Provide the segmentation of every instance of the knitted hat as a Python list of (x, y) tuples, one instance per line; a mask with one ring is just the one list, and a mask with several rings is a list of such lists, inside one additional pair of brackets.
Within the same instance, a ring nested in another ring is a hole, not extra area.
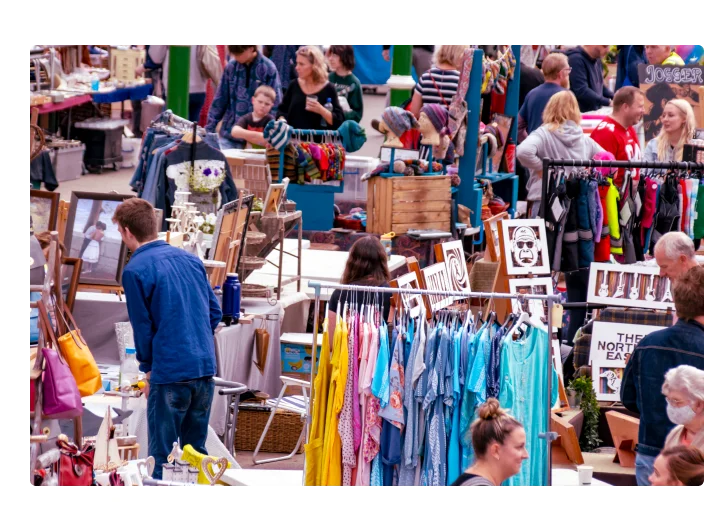
[(291, 136), (291, 127), (283, 120), (276, 121), (270, 121), (264, 129), (263, 136), (272, 146), (276, 150), (280, 151), (285, 148), (289, 141)]
[(407, 131), (411, 129), (415, 129), (419, 127), (418, 121), (412, 113), (399, 107), (387, 107), (382, 114), (382, 120), (389, 130), (398, 137), (402, 136)]
[(448, 124), (449, 114), (448, 110), (445, 106), (434, 103), (423, 105), (420, 111), (426, 115), (435, 129), (441, 136), (447, 134), (448, 130)]
[[(610, 152), (606, 151), (602, 151), (595, 154), (593, 158), (594, 160), (611, 161), (615, 160), (615, 156)], [(608, 167), (598, 168), (598, 169), (604, 176), (608, 176), (614, 169)]]
[(345, 150), (349, 153), (358, 151), (363, 146), (367, 139), (365, 130), (356, 122), (351, 120), (347, 120), (338, 128), (338, 132), (340, 133)]

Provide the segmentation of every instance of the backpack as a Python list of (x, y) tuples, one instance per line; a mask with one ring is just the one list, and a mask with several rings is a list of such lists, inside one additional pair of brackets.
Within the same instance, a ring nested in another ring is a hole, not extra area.
[(469, 48), (464, 51), (463, 62), (457, 92), (453, 97), (449, 107), (449, 118), (448, 122), (449, 134), (454, 144), (456, 155), (460, 157), (464, 154), (464, 150), (467, 127), (467, 123), (468, 107), (465, 99), (469, 84), (469, 80), (473, 62), (474, 49)]
[(197, 62), (202, 76), (212, 81), (216, 88), (221, 80), (223, 69), (219, 56), (216, 50), (213, 46), (203, 45), (199, 45), (196, 52)]

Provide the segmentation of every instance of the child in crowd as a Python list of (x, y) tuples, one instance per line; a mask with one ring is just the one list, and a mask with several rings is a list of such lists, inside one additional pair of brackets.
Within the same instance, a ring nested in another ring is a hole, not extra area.
[(355, 66), (354, 48), (350, 45), (331, 45), (327, 52), (327, 57), (330, 68), (332, 71), (329, 75), (329, 81), (335, 86), (340, 104), (344, 112), (345, 119), (360, 122), (363, 114), (363, 100), (362, 87), (360, 81), (352, 72)]
[(264, 85), (260, 85), (256, 90), (252, 98), (253, 112), (242, 116), (233, 128), (231, 134), (233, 138), (247, 141), (249, 148), (262, 148), (266, 147), (267, 143), (263, 136), (264, 127), (275, 118), (270, 113), (276, 99), (276, 92), (270, 86)]

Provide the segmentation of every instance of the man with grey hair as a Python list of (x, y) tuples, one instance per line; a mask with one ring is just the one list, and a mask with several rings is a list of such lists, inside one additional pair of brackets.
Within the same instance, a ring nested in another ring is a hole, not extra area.
[(654, 252), (655, 259), (660, 269), (660, 276), (669, 278), (672, 282), (678, 279), (690, 269), (698, 265), (696, 258), (696, 254), (693, 242), (685, 233), (679, 232), (669, 232), (662, 236), (655, 245)]
[[(663, 448), (666, 438), (674, 426), (672, 418), (680, 422), (681, 410), (668, 411), (667, 401), (661, 390), (666, 373), (670, 370), (681, 365), (689, 365), (704, 371), (704, 268), (696, 265), (680, 275), (673, 285), (673, 297), (679, 320), (669, 328), (653, 332), (641, 339), (627, 363), (623, 376), (620, 395), (623, 404), (627, 409), (640, 413), (640, 419), (636, 457), (636, 478), (638, 485), (649, 485), (648, 478), (652, 472), (655, 459)], [(675, 408), (682, 408), (681, 401), (671, 401)]]

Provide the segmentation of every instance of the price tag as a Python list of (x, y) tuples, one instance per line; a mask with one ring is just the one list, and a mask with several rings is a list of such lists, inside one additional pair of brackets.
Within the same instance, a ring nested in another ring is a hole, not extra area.
[(555, 328), (562, 328), (563, 324), (563, 312), (564, 310), (562, 304), (554, 304), (552, 308), (552, 326)]

